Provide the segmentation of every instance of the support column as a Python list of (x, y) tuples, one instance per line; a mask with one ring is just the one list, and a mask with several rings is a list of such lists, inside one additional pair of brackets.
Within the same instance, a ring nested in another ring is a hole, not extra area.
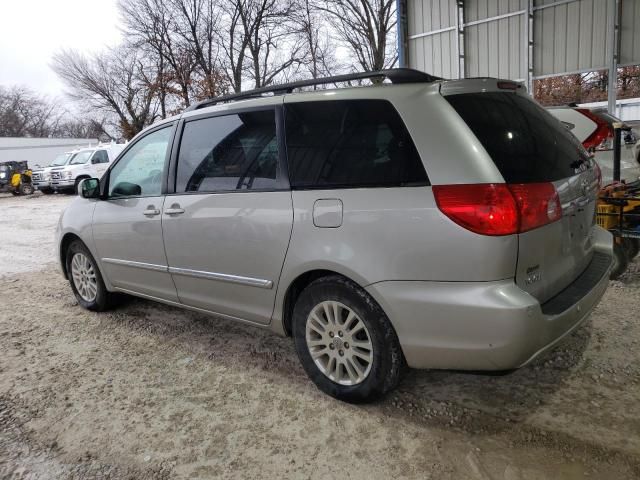
[(456, 37), (457, 67), (457, 71), (458, 79), (465, 78), (465, 48), (464, 19), (464, 0), (456, 0), (456, 21), (455, 25), (456, 29)]
[(396, 14), (397, 36), (398, 66), (403, 68), (408, 66), (408, 40), (407, 17), (407, 0), (396, 0)]
[(608, 83), (608, 110), (610, 114), (615, 115), (616, 111), (617, 87), (617, 70), (619, 54), (619, 23), (620, 9), (621, 5), (620, 0), (609, 0), (607, 16), (608, 26), (609, 46), (607, 54), (609, 66)]
[(528, 0), (526, 12), (524, 18), (524, 56), (526, 72), (525, 73), (525, 79), (528, 92), (533, 96), (533, 58), (534, 32), (533, 28), (534, 18), (534, 9), (533, 0)]

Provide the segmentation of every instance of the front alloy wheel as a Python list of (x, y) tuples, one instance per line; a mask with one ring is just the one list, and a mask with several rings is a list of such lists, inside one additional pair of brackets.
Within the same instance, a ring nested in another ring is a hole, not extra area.
[(79, 295), (87, 302), (94, 302), (97, 295), (97, 288), (98, 288), (96, 275), (92, 264), (84, 253), (78, 252), (73, 255), (71, 262), (71, 273), (74, 284)]
[(101, 311), (109, 309), (117, 298), (114, 293), (109, 292), (106, 288), (100, 272), (94, 259), (86, 246), (79, 240), (74, 240), (69, 246), (66, 253), (66, 270), (72, 290), (79, 304), (84, 308), (95, 311)]

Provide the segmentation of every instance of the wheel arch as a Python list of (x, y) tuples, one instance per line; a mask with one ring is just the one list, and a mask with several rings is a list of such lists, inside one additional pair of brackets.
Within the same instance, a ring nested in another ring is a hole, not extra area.
[[(353, 278), (353, 276), (330, 268), (314, 268), (303, 272), (297, 275), (289, 284), (283, 297), (281, 314), (282, 330), (286, 336), (292, 336), (292, 323), (293, 309), (298, 298), (301, 293), (306, 287), (317, 279), (329, 276), (336, 276), (341, 277), (357, 286), (366, 292), (365, 284)], [(383, 307), (374, 297), (370, 298), (384, 311)], [(371, 295), (367, 292), (370, 297)]]
[(85, 244), (80, 237), (74, 233), (70, 232), (64, 234), (60, 242), (59, 253), (59, 257), (63, 274), (66, 279), (68, 279), (67, 262), (67, 252), (70, 245), (73, 241), (78, 240)]

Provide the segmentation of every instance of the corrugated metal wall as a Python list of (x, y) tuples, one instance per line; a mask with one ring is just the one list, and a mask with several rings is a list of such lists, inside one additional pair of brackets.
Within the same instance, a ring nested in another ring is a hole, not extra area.
[(523, 11), (527, 5), (527, 0), (476, 0), (465, 2), (465, 23), (472, 24), (465, 27), (465, 37), (466, 57), (465, 68), (467, 77), (488, 76), (495, 76), (514, 79), (524, 79), (526, 75), (526, 67), (524, 53), (526, 43), (524, 38), (525, 17), (523, 13), (492, 21), (474, 24), (474, 22)]
[[(533, 77), (552, 75), (609, 67), (610, 37), (610, 0), (533, 0)], [(527, 39), (526, 28), (528, 0), (464, 0), (464, 76), (495, 76), (519, 80), (527, 79), (526, 49)], [(457, 9), (455, 0), (407, 0), (409, 66), (450, 78), (458, 78), (456, 39), (456, 21)], [(620, 31), (620, 52), (619, 65), (640, 64), (640, 0), (621, 0)]]
[(456, 19), (456, 6), (455, 1), (447, 0), (431, 0), (427, 1), (409, 1), (407, 14), (408, 22), (408, 33), (409, 37), (448, 28), (450, 28), (446, 31), (411, 39), (409, 45), (409, 62), (412, 67), (447, 78), (457, 78), (457, 64), (456, 35), (454, 30)]

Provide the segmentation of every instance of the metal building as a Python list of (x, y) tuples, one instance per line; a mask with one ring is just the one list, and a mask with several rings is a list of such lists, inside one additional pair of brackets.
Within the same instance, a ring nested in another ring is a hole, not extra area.
[(609, 111), (615, 110), (615, 97), (616, 67), (640, 64), (640, 0), (398, 0), (399, 63), (447, 78), (458, 78), (484, 76), (502, 77), (525, 82), (531, 92), (532, 81), (538, 78), (607, 69), (615, 74), (609, 76)]
[(0, 162), (9, 161), (27, 161), (30, 168), (34, 168), (39, 165), (45, 166), (55, 159), (56, 155), (83, 147), (87, 147), (98, 144), (98, 139), (62, 138), (38, 138), (16, 137), (0, 137)]

